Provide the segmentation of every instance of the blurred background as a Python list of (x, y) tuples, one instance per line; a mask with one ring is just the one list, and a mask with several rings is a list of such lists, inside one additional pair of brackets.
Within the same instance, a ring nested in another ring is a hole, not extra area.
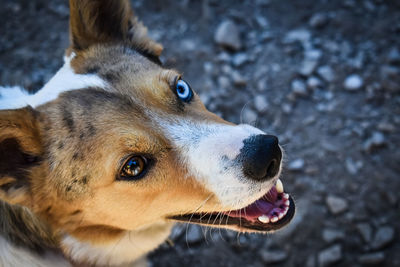
[[(296, 200), (298, 208), (297, 215), (289, 227), (273, 235), (238, 234), (230, 231), (182, 225), (175, 228), (170, 240), (149, 256), (152, 266), (301, 266), (309, 267), (326, 266), (400, 266), (400, 56), (400, 1), (368, 0), (304, 0), (292, 1), (270, 0), (232, 1), (204, 0), (162, 0), (154, 1), (134, 0), (132, 5), (140, 19), (148, 26), (151, 36), (164, 45), (162, 60), (166, 66), (172, 66), (183, 72), (186, 79), (198, 93), (208, 108), (222, 117), (235, 123), (249, 123), (278, 136), (286, 151), (285, 169), (282, 178), (285, 188)], [(64, 50), (68, 45), (68, 27), (69, 9), (67, 0), (1, 0), (0, 13), (0, 85), (21, 85), (34, 93), (61, 67)]]

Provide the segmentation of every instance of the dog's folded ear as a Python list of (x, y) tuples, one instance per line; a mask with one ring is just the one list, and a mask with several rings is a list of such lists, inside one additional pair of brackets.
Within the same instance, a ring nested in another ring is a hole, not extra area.
[(148, 37), (147, 33), (147, 29), (134, 15), (128, 0), (70, 0), (70, 36), (72, 49), (77, 50), (83, 50), (94, 44), (115, 43), (120, 43), (131, 46), (135, 49), (145, 54), (153, 57), (157, 57), (161, 54), (163, 47)]
[(29, 206), (29, 202), (31, 178), (35, 173), (39, 171), (38, 166), (40, 163), (43, 152), (41, 142), (41, 138), (38, 125), (38, 113), (30, 107), (14, 110), (0, 110), (0, 199), (13, 204), (24, 204)]

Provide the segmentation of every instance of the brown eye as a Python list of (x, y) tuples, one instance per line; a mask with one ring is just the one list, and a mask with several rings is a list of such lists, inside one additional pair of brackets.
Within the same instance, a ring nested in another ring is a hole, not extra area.
[(127, 160), (120, 173), (120, 178), (124, 180), (133, 180), (142, 178), (145, 173), (145, 171), (147, 167), (147, 160), (145, 157), (141, 156), (133, 156)]

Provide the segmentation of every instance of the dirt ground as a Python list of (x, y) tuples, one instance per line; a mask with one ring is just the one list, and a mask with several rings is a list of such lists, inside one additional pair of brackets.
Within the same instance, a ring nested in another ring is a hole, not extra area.
[[(379, 0), (344, 0), (338, 1), (318, 0), (285, 1), (277, 0), (227, 1), (207, 0), (161, 0), (149, 1), (139, 0), (132, 2), (136, 12), (148, 27), (152, 36), (165, 46), (162, 62), (184, 72), (185, 78), (198, 93), (210, 110), (235, 123), (244, 122), (253, 124), (265, 131), (278, 136), (286, 151), (285, 169), (282, 178), (286, 189), (296, 200), (298, 212), (291, 225), (278, 233), (269, 235), (239, 234), (233, 232), (182, 225), (176, 228), (170, 240), (149, 256), (152, 266), (340, 266), (400, 266), (400, 46), (400, 2)], [(68, 3), (64, 0), (2, 0), (0, 8), (0, 85), (20, 85), (35, 92), (61, 67), (63, 53), (68, 44)], [(226, 42), (216, 41), (215, 35), (226, 34), (226, 22), (230, 25)]]

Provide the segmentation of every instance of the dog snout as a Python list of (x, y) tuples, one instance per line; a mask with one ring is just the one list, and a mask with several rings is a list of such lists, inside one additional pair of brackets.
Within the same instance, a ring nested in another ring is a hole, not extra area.
[(278, 174), (280, 167), (282, 157), (282, 153), (279, 144), (278, 138), (274, 136), (270, 135), (259, 134), (259, 135), (252, 136), (244, 140), (244, 145), (240, 152), (238, 158), (242, 165), (243, 171), (247, 178), (257, 181), (265, 181), (270, 179), (274, 177)]

